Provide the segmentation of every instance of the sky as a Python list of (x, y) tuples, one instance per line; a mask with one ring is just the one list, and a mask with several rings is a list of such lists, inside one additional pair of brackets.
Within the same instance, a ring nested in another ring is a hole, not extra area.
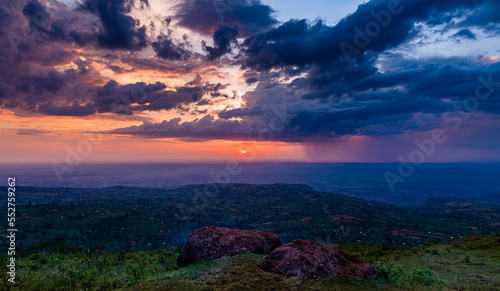
[(161, 1), (155, 0), (41, 0), (0, 1), (0, 163), (41, 163), (62, 162), (73, 165), (82, 162), (179, 161), (220, 161), (238, 159), (253, 161), (356, 162), (435, 162), (500, 161), (500, 2), (495, 0), (386, 0), (358, 1), (212, 0)]

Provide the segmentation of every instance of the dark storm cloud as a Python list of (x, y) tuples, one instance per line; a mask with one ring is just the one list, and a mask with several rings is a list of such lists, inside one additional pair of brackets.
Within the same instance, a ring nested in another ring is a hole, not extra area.
[(188, 0), (182, 2), (177, 7), (177, 18), (180, 25), (199, 32), (206, 35), (211, 35), (215, 31), (219, 24), (225, 24), (231, 26), (238, 25), (241, 36), (248, 36), (254, 33), (265, 31), (277, 23), (277, 20), (273, 17), (274, 10), (270, 7), (257, 0), (238, 0), (234, 1), (228, 0)]
[(70, 106), (57, 106), (50, 103), (39, 106), (38, 112), (46, 115), (61, 116), (87, 116), (96, 113), (93, 103), (88, 103), (83, 106), (75, 102)]
[(45, 8), (40, 4), (38, 0), (29, 0), (22, 10), (23, 15), (27, 17), (29, 20), (31, 25), (36, 28), (41, 29), (46, 23), (49, 19), (49, 15)]
[(463, 29), (453, 35), (452, 37), (457, 38), (463, 38), (467, 39), (476, 40), (476, 34), (474, 33), (469, 29)]
[(408, 130), (417, 131), (424, 131), (440, 124), (434, 120), (422, 120), (421, 117), (415, 118), (415, 115), (429, 114), (437, 115), (453, 107), (452, 102), (447, 102), (437, 99), (408, 94), (399, 90), (394, 89), (382, 92), (372, 91), (358, 94), (339, 104), (335, 102), (331, 102), (324, 104), (316, 103), (300, 98), (301, 93), (297, 93), (295, 97), (283, 103), (276, 101), (284, 96), (292, 96), (293, 91), (285, 90), (280, 86), (268, 89), (263, 85), (249, 96), (243, 96), (247, 102), (254, 101), (246, 108), (241, 108), (221, 111), (218, 116), (223, 119), (240, 118), (246, 120), (258, 118), (264, 126), (284, 127), (279, 131), (278, 139), (288, 141), (303, 141), (309, 138), (328, 137), (332, 138), (347, 135), (376, 135), (400, 133)]
[[(8, 93), (9, 90), (7, 86), (6, 86), (0, 82), (0, 99), (3, 98), (7, 97)], [(1, 105), (1, 101), (0, 103)]]
[(0, 7), (0, 32), (4, 28), (9, 24), (13, 17), (4, 7)]
[(88, 76), (83, 75), (75, 70), (71, 69), (62, 73), (52, 70), (42, 70), (30, 75), (19, 74), (17, 78), (6, 87), (8, 93), (0, 103), (3, 108), (20, 109), (30, 112), (34, 112), (48, 115), (71, 116), (82, 116), (94, 114), (93, 104), (89, 103), (87, 92), (92, 90), (92, 84), (79, 84), (79, 82), (86, 82), (90, 80)]
[[(476, 60), (465, 58), (459, 58), (437, 59), (433, 59), (414, 61), (405, 61), (404, 67), (404, 71), (399, 71), (380, 73), (376, 73), (357, 82), (344, 82), (335, 87), (338, 88), (343, 86), (341, 92), (350, 93), (352, 97), (357, 100), (368, 100), (376, 98), (372, 93), (368, 94), (365, 92), (384, 92), (378, 96), (388, 96), (387, 92), (399, 87), (404, 94), (401, 98), (419, 98), (448, 99), (461, 102), (470, 96), (475, 94), (477, 87), (482, 84), (478, 77), (487, 78), (489, 75), (494, 82), (500, 80), (500, 64), (496, 63), (486, 66), (483, 65)], [(484, 106), (485, 111), (492, 110), (492, 107)], [(492, 101), (490, 100), (483, 100), (484, 105)], [(394, 68), (398, 68), (396, 63), (394, 63)]]
[[(418, 22), (429, 23), (433, 25), (443, 24), (453, 16), (459, 15), (464, 11), (479, 7), (487, 2), (478, 0), (442, 1), (425, 0), (417, 1), (378, 1), (374, 0), (359, 6), (356, 12), (346, 17), (334, 26), (327, 25), (320, 21), (310, 24), (305, 20), (291, 20), (274, 29), (267, 32), (254, 35), (246, 39), (242, 46), (246, 57), (243, 64), (247, 67), (262, 71), (277, 67), (315, 65), (327, 70), (333, 67), (344, 66), (347, 60), (364, 61), (363, 57), (376, 57), (379, 53), (402, 44), (418, 34), (414, 23)], [(365, 35), (367, 24), (372, 23), (379, 18), (379, 31), (371, 37)]]
[(189, 45), (185, 43), (175, 44), (171, 37), (167, 35), (162, 34), (158, 36), (156, 41), (152, 42), (152, 47), (156, 53), (157, 56), (164, 59), (173, 60), (177, 60), (186, 59), (190, 57), (191, 53), (187, 47)]
[[(310, 23), (305, 20), (291, 20), (274, 29), (247, 38), (242, 45), (244, 67), (259, 72), (265, 72), (271, 69), (279, 69), (290, 77), (304, 72), (306, 75), (289, 84), (294, 88), (308, 88), (301, 97), (308, 100), (337, 99), (344, 94), (350, 94), (357, 91), (395, 86), (409, 81), (415, 92), (428, 88), (426, 94), (433, 96), (442, 94), (454, 96), (464, 94), (462, 81), (474, 80), (467, 68), (462, 71), (455, 71), (453, 67), (432, 68), (432, 64), (417, 71), (411, 70), (394, 75), (380, 73), (376, 63), (382, 53), (406, 43), (421, 34), (416, 23), (425, 23), (431, 26), (444, 24), (456, 26), (455, 18), (467, 19), (477, 11), (499, 10), (489, 1), (482, 0), (470, 1), (423, 1), (371, 1), (358, 7), (357, 11), (342, 20), (334, 26), (327, 25), (320, 21)], [(463, 28), (456, 36), (472, 38), (476, 36), (469, 29)], [(379, 33), (369, 35), (370, 28), (369, 24), (378, 22)], [(475, 22), (475, 26), (487, 29), (491, 23), (491, 19), (483, 22)], [(254, 83), (258, 78), (253, 77), (247, 80)], [(417, 83), (412, 80), (422, 81), (419, 75), (423, 75), (424, 81)], [(456, 84), (449, 84), (449, 80), (455, 80)]]
[(184, 86), (173, 88), (175, 90), (165, 90), (167, 86), (163, 83), (149, 84), (139, 82), (135, 84), (121, 85), (114, 81), (109, 81), (107, 84), (97, 89), (96, 93), (92, 100), (97, 111), (101, 113), (108, 112), (131, 115), (136, 111), (142, 111), (149, 110), (153, 111), (166, 110), (177, 108), (182, 105), (198, 102), (206, 94), (218, 94), (218, 91), (225, 88), (219, 84), (201, 83), (202, 82), (189, 83)]
[(98, 16), (102, 25), (97, 36), (99, 45), (105, 48), (115, 49), (120, 48), (134, 50), (138, 50), (147, 46), (147, 42), (146, 27), (137, 25), (138, 21), (127, 14), (130, 13), (134, 2), (133, 0), (86, 0), (79, 5), (79, 9), (94, 14)]
[[(147, 46), (148, 42), (144, 25), (140, 26), (137, 20), (128, 15), (133, 6), (146, 8), (150, 5), (147, 1), (129, 0), (114, 0), (110, 1), (88, 0), (79, 3), (75, 10), (71, 9), (65, 4), (56, 1), (42, 2), (36, 0), (5, 2), (0, 11), (0, 30), (5, 31), (4, 37), (0, 38), (0, 107), (28, 112), (59, 116), (85, 116), (103, 112), (113, 112), (119, 114), (129, 114), (143, 110), (172, 109), (179, 105), (199, 101), (203, 95), (215, 92), (209, 84), (189, 85), (165, 91), (165, 84), (149, 84), (141, 83), (121, 85), (104, 77), (95, 69), (95, 65), (104, 65), (118, 73), (145, 69), (184, 73), (196, 69), (201, 64), (192, 62), (180, 64), (172, 64), (138, 57), (122, 51), (137, 51)], [(185, 38), (182, 43), (175, 43), (169, 36), (161, 35), (152, 45), (160, 57), (170, 60), (186, 59), (190, 55), (189, 44)], [(77, 49), (76, 46), (91, 46), (99, 51), (94, 55), (90, 51)], [(131, 65), (132, 69), (125, 69), (113, 64), (117, 60)], [(104, 50), (109, 52), (103, 57), (99, 56), (99, 52)]]
[(231, 121), (220, 119), (215, 120), (210, 114), (204, 117), (190, 122), (181, 122), (181, 118), (176, 118), (158, 123), (145, 122), (141, 125), (120, 129), (113, 130), (106, 133), (117, 134), (136, 135), (151, 138), (173, 138), (197, 140), (211, 140), (215, 139), (236, 140), (246, 140), (248, 133), (252, 131), (249, 124), (235, 121)]
[[(410, 120), (413, 113), (439, 113), (445, 111), (449, 108), (444, 102), (438, 100), (422, 99), (412, 100), (397, 99), (383, 102), (371, 102), (365, 105), (361, 103), (354, 108), (344, 109), (333, 112), (321, 112), (317, 113), (311, 112), (299, 112), (290, 122), (289, 127), (302, 135), (314, 135), (318, 133), (330, 133), (331, 137), (346, 135), (357, 135), (359, 130), (367, 126), (388, 122), (392, 123), (398, 128), (403, 121)], [(400, 127), (400, 133), (408, 128)], [(380, 135), (379, 131), (369, 135)], [(420, 127), (418, 130), (425, 130)]]
[(173, 90), (166, 90), (155, 92), (146, 96), (143, 102), (139, 103), (140, 104), (131, 108), (142, 111), (147, 110), (155, 111), (162, 110), (167, 110), (175, 108), (183, 110), (183, 105), (200, 102), (203, 96), (221, 96), (220, 90), (225, 88), (225, 86), (220, 84), (213, 84), (206, 82), (191, 82), (185, 85), (177, 87)]
[[(374, 74), (361, 80), (352, 77), (352, 82), (342, 82), (334, 85), (340, 98), (322, 98), (322, 103), (302, 98), (312, 90), (307, 86), (269, 85), (261, 81), (255, 90), (243, 96), (246, 107), (222, 110), (218, 115), (216, 130), (206, 124), (211, 119), (205, 119), (202, 126), (197, 122), (184, 123), (176, 122), (154, 123), (137, 127), (120, 129), (109, 133), (117, 133), (159, 138), (160, 137), (183, 138), (189, 135), (194, 138), (205, 139), (232, 139), (236, 137), (231, 133), (225, 134), (223, 125), (230, 124), (232, 130), (238, 127), (246, 130), (244, 139), (258, 140), (261, 130), (273, 131), (274, 139), (290, 142), (300, 142), (340, 137), (347, 135), (379, 136), (383, 135), (425, 131), (443, 127), (442, 114), (448, 111), (464, 111), (464, 99), (474, 95), (481, 82), (477, 77), (483, 77), (485, 82), (489, 82), (489, 77), (500, 90), (500, 63), (492, 64), (486, 67), (475, 60), (464, 58), (432, 59), (392, 64), (393, 71)], [(500, 97), (495, 93), (489, 98), (481, 101), (478, 111), (500, 114)], [(210, 134), (205, 129), (212, 130)], [(272, 77), (268, 82), (273, 82)]]
[(84, 47), (96, 43), (96, 37), (95, 33), (83, 31), (80, 31), (76, 29), (68, 29), (69, 23), (65, 20), (56, 20), (50, 24), (50, 29), (41, 29), (42, 32), (46, 33), (49, 37), (51, 41), (62, 41), (70, 43), (74, 43), (81, 47)]
[(65, 85), (65, 81), (61, 73), (54, 71), (49, 71), (47, 77), (35, 77), (27, 76), (25, 82), (29, 84), (34, 87), (34, 90), (38, 90), (43, 89), (51, 93), (56, 93)]
[[(412, 119), (414, 110), (422, 109), (426, 112), (437, 112), (441, 109), (447, 108), (441, 101), (433, 100), (420, 100), (416, 101), (396, 101), (391, 104), (381, 103), (370, 104), (363, 107), (340, 110), (336, 112), (295, 112), (289, 120), (285, 120), (286, 126), (282, 130), (276, 129), (285, 124), (280, 124), (279, 117), (274, 114), (275, 120), (266, 122), (249, 119), (240, 121), (223, 118), (215, 119), (209, 115), (199, 120), (181, 123), (179, 118), (157, 123), (146, 123), (142, 125), (114, 130), (106, 133), (115, 134), (123, 134), (141, 136), (151, 138), (176, 138), (180, 139), (188, 137), (195, 139), (206, 140), (224, 139), (229, 140), (267, 140), (271, 134), (273, 140), (278, 140), (288, 142), (301, 142), (313, 139), (333, 138), (348, 135), (366, 135), (375, 136), (387, 134), (398, 134), (409, 130), (416, 131), (425, 131), (439, 126), (439, 122), (434, 119), (429, 120), (427, 125), (420, 120)], [(257, 116), (265, 114), (265, 110), (258, 111), (242, 109), (237, 116)], [(228, 118), (227, 112), (221, 115)], [(379, 124), (380, 128), (374, 128)], [(429, 110), (426, 106), (433, 109)]]
[(482, 2), (483, 4), (479, 6), (467, 17), (461, 21), (458, 22), (457, 26), (466, 27), (476, 27), (485, 28), (486, 30), (494, 32), (498, 35), (500, 32), (500, 2), (496, 0), (487, 0)]
[(66, 86), (67, 82), (72, 78), (73, 71), (64, 73), (64, 75), (58, 72), (59, 71), (49, 70), (46, 75), (41, 74), (41, 73), (35, 76), (33, 75), (21, 75), (15, 84), (14, 90), (19, 93), (33, 93), (32, 98), (36, 96), (40, 99), (47, 96), (47, 94), (51, 95), (56, 94), (62, 89)]
[[(382, 73), (377, 71), (362, 70), (360, 66), (356, 66), (359, 70), (349, 71), (350, 75), (344, 77), (337, 75), (329, 75), (337, 71), (329, 71), (322, 75), (316, 71), (312, 71), (311, 75), (317, 78), (303, 78), (295, 80), (291, 85), (295, 87), (306, 87), (311, 89), (307, 95), (302, 96), (306, 99), (319, 99), (339, 97), (343, 94), (350, 94), (353, 99), (366, 100), (375, 96), (367, 97), (363, 92), (369, 90), (373, 91), (402, 86), (408, 96), (421, 96), (435, 98), (465, 98), (474, 91), (478, 83), (477, 77), (481, 75), (498, 74), (498, 66), (494, 64), (487, 68), (473, 60), (466, 58), (458, 58), (438, 59), (434, 58), (429, 60), (410, 61), (406, 60), (403, 65), (397, 62), (386, 61), (385, 65), (396, 70)], [(369, 68), (373, 67), (370, 63)]]
[(219, 24), (219, 25), (213, 36), (214, 47), (208, 46), (203, 41), (203, 48), (208, 54), (208, 59), (213, 61), (219, 58), (225, 54), (231, 52), (231, 44), (238, 44), (236, 37), (238, 34), (238, 27), (230, 27), (223, 24)]
[[(26, 3), (22, 10), (23, 15), (29, 20), (30, 27), (44, 34), (52, 41), (60, 41), (74, 43), (80, 46), (96, 45), (96, 46), (107, 49), (115, 49), (140, 50), (148, 46), (148, 37), (146, 33), (146, 27), (140, 25), (138, 20), (128, 15), (137, 0), (86, 0), (79, 3), (77, 9), (74, 11), (60, 5), (60, 3), (54, 2), (56, 7), (52, 8), (54, 13), (51, 14), (46, 7), (37, 0), (31, 0)], [(149, 7), (148, 1), (139, 1), (141, 8)]]
[[(239, 140), (258, 139), (263, 130), (271, 131), (275, 140), (299, 142), (352, 135), (374, 136), (424, 131), (442, 126), (440, 116), (448, 110), (460, 111), (459, 105), (476, 91), (479, 75), (500, 82), (500, 63), (491, 64), (491, 60), (467, 58), (440, 58), (410, 60), (397, 53), (401, 47), (425, 35), (424, 27), (454, 34), (453, 38), (474, 40), (486, 35), (491, 38), (498, 27), (498, 0), (459, 0), (455, 1), (405, 0), (400, 2), (375, 0), (359, 6), (358, 10), (333, 26), (321, 21), (291, 20), (278, 26), (271, 8), (258, 1), (195, 0), (181, 1), (174, 22), (213, 38), (213, 42), (202, 45), (210, 62), (203, 60), (202, 55), (190, 51), (188, 40), (179, 41), (172, 39), (167, 19), (168, 32), (148, 40), (145, 27), (130, 15), (133, 6), (146, 9), (150, 3), (144, 0), (83, 0), (76, 10), (35, 0), (13, 3), (18, 9), (0, 10), (0, 31), (10, 31), (15, 27), (27, 26), (32, 33), (30, 40), (13, 47), (6, 37), (0, 39), (0, 105), (4, 108), (18, 108), (30, 112), (60, 116), (85, 116), (99, 113), (132, 114), (145, 111), (175, 110), (183, 114), (207, 114), (202, 118), (185, 123), (178, 118), (158, 123), (147, 122), (141, 125), (114, 130), (108, 133), (134, 135), (155, 138), (163, 137), (200, 140), (221, 139)], [(123, 84), (102, 77), (97, 69), (108, 68), (118, 73), (146, 70), (183, 74), (197, 72), (201, 75), (223, 77), (219, 68), (239, 62), (246, 70), (241, 79), (258, 87), (244, 95), (241, 109), (229, 106), (223, 110), (196, 106), (217, 105), (219, 99), (229, 100), (225, 85), (207, 83), (198, 78), (181, 86), (172, 87), (160, 82)], [(500, 98), (497, 94), (481, 102), (478, 110), (486, 114), (500, 114)], [(377, 20), (382, 23), (380, 33), (368, 38), (359, 35), (366, 34), (366, 25)], [(141, 57), (137, 52), (150, 43), (158, 58)], [(83, 54), (78, 46), (90, 46)], [(238, 44), (237, 37), (246, 37), (242, 44)], [(236, 59), (231, 52), (239, 49)]]
[(161, 83), (152, 84), (148, 84), (141, 82), (135, 84), (123, 85), (118, 84), (116, 81), (112, 80), (103, 86), (96, 89), (95, 95), (92, 99), (93, 102), (97, 111), (101, 113), (110, 112), (120, 113), (129, 115), (134, 113), (130, 110), (130, 105), (136, 103), (143, 103), (147, 94), (153, 92), (166, 88), (166, 85)]
[(50, 5), (44, 6), (36, 0), (24, 1), (12, 1), (7, 5), (9, 13), (8, 22), (4, 28), (7, 33), (0, 40), (0, 46), (2, 53), (2, 59), (0, 66), (1, 91), (5, 92), (0, 100), (0, 106), (16, 111), (69, 116), (74, 115), (78, 116), (92, 114), (92, 105), (87, 105), (88, 100), (87, 91), (91, 89), (95, 74), (89, 73), (93, 70), (88, 66), (86, 75), (71, 68), (62, 70), (57, 66), (72, 65), (78, 58), (78, 53), (65, 42), (53, 42), (49, 35), (51, 21), (55, 20), (49, 15), (51, 11), (65, 11), (69, 13), (65, 5), (52, 1)]
[[(96, 34), (94, 31), (95, 24), (85, 18), (82, 14), (63, 8), (56, 1), (56, 11), (60, 13), (62, 17), (55, 19), (54, 16), (60, 16), (58, 15), (51, 15), (45, 6), (41, 4), (38, 0), (29, 0), (22, 9), (22, 13), (29, 21), (29, 26), (32, 31), (36, 31), (42, 33), (48, 37), (48, 40), (53, 41), (73, 42), (80, 46), (86, 46), (96, 42)], [(47, 39), (39, 39), (39, 41), (47, 41)]]

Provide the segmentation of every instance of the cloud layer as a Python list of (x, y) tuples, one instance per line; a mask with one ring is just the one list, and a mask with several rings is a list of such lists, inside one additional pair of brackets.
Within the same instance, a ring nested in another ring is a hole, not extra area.
[[(480, 115), (497, 120), (500, 113), (500, 64), (497, 51), (463, 57), (441, 52), (432, 56), (420, 56), (418, 50), (433, 45), (445, 48), (447, 44), (473, 45), (481, 41), (498, 41), (500, 37), (500, 4), (493, 0), (419, 1), (373, 0), (359, 6), (356, 11), (335, 24), (320, 20), (294, 19), (281, 23), (276, 20), (274, 9), (256, 0), (218, 1), (192, 0), (173, 3), (171, 11), (152, 11), (149, 1), (127, 0), (86, 0), (71, 8), (54, 0), (43, 2), (35, 0), (13, 2), (1, 0), (0, 21), (2, 60), (0, 67), (0, 107), (30, 114), (62, 116), (98, 116), (104, 114), (129, 115), (157, 112), (177, 112), (179, 117), (112, 130), (107, 133), (154, 138), (176, 138), (186, 140), (279, 140), (291, 142), (325, 141), (346, 136), (377, 136), (419, 132), (449, 126), (445, 121), (445, 113), (466, 114), (470, 96), (485, 96), (474, 110)], [(154, 76), (168, 75), (172, 81), (156, 81)], [(20, 131), (20, 134), (43, 134), (35, 131)], [(245, 90), (240, 99), (236, 96), (243, 85)], [(195, 120), (183, 118), (183, 114), (197, 116)], [(148, 81), (130, 79), (147, 76)]]

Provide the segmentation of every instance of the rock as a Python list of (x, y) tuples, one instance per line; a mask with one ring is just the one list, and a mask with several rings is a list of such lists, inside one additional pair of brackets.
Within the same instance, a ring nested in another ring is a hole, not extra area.
[(272, 232), (265, 232), (254, 230), (242, 230), (226, 228), (220, 228), (213, 226), (208, 226), (194, 231), (190, 236), (185, 246), (182, 250), (178, 258), (177, 262), (179, 266), (201, 261), (220, 258), (226, 255), (231, 256), (245, 252), (250, 252), (258, 254), (265, 254), (282, 245), (282, 242), (276, 234)]
[(283, 245), (273, 250), (260, 265), (262, 270), (273, 272), (287, 276), (297, 276), (307, 278), (317, 278), (328, 277), (341, 278), (360, 277), (366, 279), (374, 279), (378, 277), (376, 270), (372, 266), (356, 255), (345, 253), (336, 246), (330, 245), (324, 245), (314, 241), (296, 240), (291, 243)]

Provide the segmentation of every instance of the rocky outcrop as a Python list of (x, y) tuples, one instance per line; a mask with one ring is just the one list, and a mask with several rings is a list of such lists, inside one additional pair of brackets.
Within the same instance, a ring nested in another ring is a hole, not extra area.
[(376, 270), (369, 264), (356, 255), (345, 253), (336, 246), (330, 245), (324, 245), (314, 241), (296, 240), (291, 243), (283, 245), (273, 250), (265, 259), (261, 264), (260, 268), (267, 271), (273, 272), (287, 276), (297, 276), (307, 278), (317, 278), (328, 277), (341, 278), (360, 277), (366, 279), (374, 279), (378, 276)]
[(265, 254), (282, 245), (282, 242), (276, 234), (272, 232), (265, 232), (254, 230), (242, 230), (226, 228), (220, 228), (213, 226), (208, 226), (194, 231), (190, 236), (185, 246), (182, 250), (177, 261), (179, 266), (201, 261), (220, 258), (226, 255), (231, 256), (245, 252), (250, 252), (258, 254)]

